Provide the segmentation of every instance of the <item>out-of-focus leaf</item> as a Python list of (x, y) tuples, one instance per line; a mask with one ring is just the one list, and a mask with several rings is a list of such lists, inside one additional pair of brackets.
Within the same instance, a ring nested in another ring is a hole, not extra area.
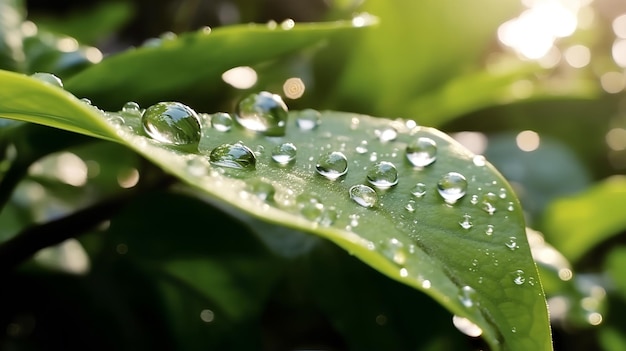
[(352, 21), (342, 21), (323, 23), (298, 23), (292, 28), (283, 29), (281, 25), (276, 28), (255, 24), (221, 27), (211, 31), (203, 30), (183, 34), (176, 38), (155, 39), (155, 43), (107, 57), (101, 63), (86, 70), (66, 81), (66, 88), (77, 96), (87, 97), (103, 108), (118, 109), (127, 101), (134, 101), (144, 104), (151, 104), (158, 101), (176, 99), (171, 94), (179, 94), (178, 98), (185, 98), (181, 91), (191, 95), (209, 96), (219, 92), (221, 76), (224, 72), (234, 67), (250, 65), (269, 60), (330, 39), (335, 36), (356, 34), (361, 30), (376, 23), (372, 17), (367, 17), (367, 22), (355, 27)]
[[(470, 320), (481, 328), (483, 337), (494, 349), (525, 350), (530, 348), (551, 349), (550, 332), (543, 293), (525, 236), (523, 214), (512, 189), (501, 175), (483, 157), (477, 157), (448, 136), (432, 128), (412, 126), (400, 120), (391, 120), (347, 113), (306, 111), (290, 114), (284, 136), (267, 137), (236, 126), (226, 132), (211, 127), (209, 120), (201, 118), (202, 134), (199, 144), (182, 149), (166, 145), (145, 136), (138, 116), (122, 112), (123, 126), (93, 108), (75, 108), (80, 102), (55, 88), (20, 75), (4, 73), (6, 77), (17, 82), (20, 90), (0, 91), (0, 116), (36, 121), (87, 133), (122, 143), (150, 160), (163, 169), (206, 194), (209, 201), (229, 212), (304, 231), (330, 240), (389, 277), (425, 292), (453, 313)], [(353, 192), (353, 186), (366, 184), (373, 163), (387, 161), (394, 165), (398, 175), (398, 184), (386, 190), (370, 191), (375, 202), (368, 208), (368, 200)], [(427, 167), (415, 167), (408, 161), (404, 149), (418, 137), (431, 139), (436, 145), (436, 161)], [(467, 180), (466, 195), (453, 204), (445, 203), (437, 188), (447, 172), (461, 172)], [(333, 181), (317, 173), (316, 168), (324, 173), (319, 156), (332, 151), (340, 151), (346, 155), (349, 172)], [(239, 170), (224, 166), (221, 151), (238, 141), (257, 150), (257, 154), (241, 146), (248, 157)], [(297, 159), (285, 166), (273, 161), (272, 153), (282, 142), (293, 142), (297, 147)], [(44, 102), (28, 103), (17, 100), (17, 110), (6, 96), (42, 94), (46, 92)], [(315, 129), (301, 128), (296, 121), (309, 113), (322, 121)], [(77, 113), (70, 116), (51, 115), (51, 111), (41, 110), (48, 104), (60, 110), (71, 108)], [(423, 183), (425, 194), (415, 195), (413, 189), (419, 183)], [(153, 241), (151, 245), (167, 245), (160, 250), (173, 250), (170, 244)], [(96, 126), (96, 133), (87, 129)]]
[(622, 232), (626, 227), (626, 176), (613, 176), (577, 195), (556, 200), (548, 207), (544, 219), (544, 230), (551, 243), (573, 262), (577, 261), (586, 253), (598, 244)]
[(23, 36), (21, 29), (21, 25), (23, 20), (23, 10), (21, 7), (21, 1), (17, 0), (0, 0), (0, 69), (16, 71), (21, 71), (24, 69), (23, 65), (25, 57), (22, 44)]

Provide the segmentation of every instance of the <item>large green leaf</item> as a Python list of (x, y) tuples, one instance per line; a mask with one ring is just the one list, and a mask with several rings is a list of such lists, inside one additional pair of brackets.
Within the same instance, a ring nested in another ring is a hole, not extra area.
[(192, 95), (201, 96), (205, 99), (225, 88), (225, 84), (216, 84), (224, 72), (234, 67), (255, 64), (281, 56), (339, 35), (344, 35), (375, 23), (374, 17), (367, 17), (367, 21), (356, 25), (351, 21), (342, 21), (323, 23), (298, 23), (292, 27), (274, 24), (277, 28), (266, 25), (254, 24), (224, 27), (213, 30), (203, 30), (193, 33), (185, 33), (174, 39), (157, 39), (152, 44), (107, 57), (102, 63), (91, 67), (67, 80), (66, 88), (77, 96), (88, 97), (95, 103), (117, 109), (126, 101), (155, 102), (170, 96), (174, 92), (185, 91), (187, 100)]
[[(28, 77), (0, 71), (0, 80), (10, 83), (0, 87), (0, 117), (16, 118), (98, 136), (124, 144), (199, 191), (207, 200), (233, 214), (299, 230), (328, 239), (387, 276), (425, 292), (457, 316), (469, 319), (482, 329), (482, 335), (494, 350), (551, 350), (550, 331), (544, 296), (526, 238), (522, 211), (512, 189), (492, 165), (467, 150), (447, 135), (432, 128), (415, 126), (408, 122), (330, 111), (320, 113), (321, 123), (313, 130), (299, 127), (297, 120), (318, 113), (312, 110), (290, 113), (284, 136), (266, 137), (237, 126), (224, 133), (211, 127), (208, 115), (201, 117), (202, 136), (197, 147), (178, 148), (166, 145), (145, 136), (138, 115), (123, 113), (110, 120), (95, 108), (80, 106), (81, 102), (56, 88)], [(399, 183), (388, 190), (376, 190), (377, 203), (371, 208), (361, 206), (351, 199), (348, 191), (353, 185), (367, 184), (368, 169), (378, 161), (390, 161), (397, 168)], [(238, 141), (256, 151), (255, 159), (239, 170), (210, 164), (208, 155), (217, 153), (218, 146)], [(429, 138), (437, 144), (437, 157), (435, 163), (422, 168), (413, 167), (405, 156), (405, 147), (419, 137)], [(332, 151), (340, 151), (348, 157), (348, 173), (331, 181), (315, 172), (319, 156)], [(449, 172), (460, 172), (467, 180), (466, 195), (453, 204), (444, 202), (437, 189), (441, 178)], [(297, 148), (297, 159), (285, 165), (280, 165), (272, 160), (272, 151), (283, 142), (292, 142)], [(425, 192), (422, 196), (412, 195), (416, 183), (423, 183)], [(37, 95), (37, 99), (16, 100), (16, 96)]]
[(595, 246), (613, 236), (621, 233), (626, 227), (626, 219), (624, 208), (626, 201), (626, 176), (613, 176), (578, 195), (557, 200), (548, 207), (544, 220), (545, 232), (551, 242), (566, 256), (574, 263)]

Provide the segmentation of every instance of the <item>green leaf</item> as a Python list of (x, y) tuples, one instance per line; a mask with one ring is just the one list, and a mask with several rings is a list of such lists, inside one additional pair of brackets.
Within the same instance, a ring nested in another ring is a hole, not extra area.
[[(74, 76), (66, 82), (66, 88), (77, 96), (88, 97), (96, 104), (107, 107), (118, 108), (128, 101), (151, 103), (171, 97), (172, 92), (182, 90), (188, 93), (206, 97), (219, 92), (225, 86), (214, 84), (221, 81), (221, 76), (226, 70), (239, 66), (251, 65), (278, 57), (329, 39), (334, 36), (356, 32), (361, 28), (348, 21), (339, 21), (324, 23), (297, 23), (293, 29), (270, 28), (266, 25), (251, 24), (235, 26), (221, 27), (211, 31), (203, 30), (193, 33), (185, 33), (174, 39), (156, 39), (159, 44), (153, 44), (107, 57), (99, 64), (91, 67)], [(366, 26), (376, 23), (372, 19)]]
[(544, 231), (551, 243), (573, 262), (577, 262), (586, 253), (600, 243), (620, 233), (626, 228), (626, 218), (620, 210), (626, 202), (626, 176), (613, 176), (578, 195), (557, 200), (549, 206), (545, 215)]
[[(207, 116), (201, 117), (202, 136), (197, 147), (179, 148), (163, 144), (145, 136), (137, 115), (121, 112), (125, 124), (110, 122), (98, 110), (87, 107), (77, 108), (81, 102), (57, 89), (24, 76), (3, 73), (0, 77), (13, 83), (10, 88), (0, 88), (0, 117), (15, 118), (85, 132), (124, 144), (199, 191), (212, 203), (235, 215), (254, 217), (279, 226), (286, 226), (328, 239), (387, 276), (425, 292), (454, 314), (470, 320), (482, 329), (482, 335), (494, 350), (551, 350), (550, 331), (544, 296), (526, 238), (522, 211), (512, 189), (492, 165), (471, 153), (447, 135), (433, 128), (412, 126), (402, 121), (331, 111), (320, 113), (321, 123), (314, 131), (299, 127), (295, 119), (316, 114), (313, 110), (290, 113), (285, 136), (266, 137), (237, 126), (225, 133), (212, 128)], [(349, 190), (352, 186), (365, 184), (369, 168), (378, 161), (390, 161), (397, 168), (399, 183), (389, 189), (376, 191), (377, 203), (369, 209), (350, 199)], [(209, 164), (208, 155), (238, 141), (256, 151), (255, 161), (249, 157), (241, 170)], [(437, 161), (422, 169), (411, 166), (405, 155), (405, 147), (418, 137), (431, 138), (437, 145)], [(319, 156), (332, 151), (342, 151), (348, 158), (348, 173), (335, 180), (326, 179), (315, 171)], [(453, 204), (447, 204), (438, 193), (437, 184), (449, 172), (460, 172), (468, 181), (466, 195)], [(272, 151), (283, 142), (291, 142), (297, 146), (297, 159), (281, 166), (272, 160)], [(33, 94), (43, 97), (25, 102), (17, 99), (19, 109), (11, 105), (16, 96), (29, 96)], [(417, 198), (411, 192), (418, 182), (425, 185), (425, 194)], [(496, 212), (488, 213), (482, 197), (486, 197)], [(51, 111), (62, 111), (66, 108), (76, 113), (69, 115), (56, 115)], [(90, 126), (97, 126), (97, 133), (88, 131)]]

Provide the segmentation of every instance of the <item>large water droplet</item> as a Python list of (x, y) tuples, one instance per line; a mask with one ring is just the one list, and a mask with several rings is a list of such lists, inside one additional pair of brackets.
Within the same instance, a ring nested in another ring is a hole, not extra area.
[(465, 307), (469, 308), (473, 307), (475, 303), (474, 299), (476, 298), (476, 292), (472, 287), (468, 286), (463, 286), (460, 291), (458, 297), (461, 302)]
[(320, 112), (312, 109), (306, 109), (299, 112), (296, 117), (296, 124), (300, 130), (307, 131), (317, 128), (320, 123)]
[(437, 188), (439, 193), (446, 203), (453, 204), (465, 195), (466, 193), (468, 182), (462, 174), (455, 172), (450, 172), (445, 175), (438, 181)]
[(525, 283), (526, 279), (524, 274), (525, 274), (523, 270), (517, 270), (512, 273), (513, 279), (514, 284), (519, 285), (521, 285)]
[(411, 194), (416, 197), (420, 198), (424, 196), (426, 193), (426, 185), (423, 183), (417, 183), (411, 190)]
[(493, 214), (496, 210), (496, 209), (495, 205), (497, 200), (497, 196), (493, 193), (489, 192), (483, 196), (481, 204), (481, 208), (490, 215), (494, 215)]
[(145, 131), (152, 138), (163, 143), (173, 145), (186, 145), (198, 143), (201, 136), (201, 132), (199, 118), (194, 110), (184, 104), (177, 102), (161, 102), (147, 108), (142, 117), (142, 124)]
[(61, 88), (63, 88), (63, 83), (61, 79), (53, 74), (50, 73), (38, 72), (33, 74), (30, 77), (34, 78), (38, 80), (55, 86)]
[(286, 124), (288, 113), (288, 108), (279, 95), (273, 94), (265, 91), (258, 93), (254, 93), (241, 100), (237, 106), (237, 110), (235, 115), (237, 123), (249, 130), (272, 136), (281, 136), (285, 134)]
[(473, 223), (471, 221), (471, 216), (468, 214), (464, 214), (466, 215), (463, 215), (462, 219), (459, 223), (459, 224), (462, 228), (467, 230), (473, 227)]
[(317, 162), (316, 167), (316, 171), (321, 175), (329, 179), (333, 180), (339, 178), (347, 173), (348, 165), (348, 161), (345, 155), (340, 152), (334, 151), (320, 156)]
[(227, 132), (231, 130), (233, 123), (233, 119), (229, 113), (222, 112), (218, 112), (210, 115), (211, 126), (216, 130), (220, 132)]
[(385, 189), (395, 185), (398, 183), (398, 173), (396, 168), (394, 164), (386, 161), (382, 161), (375, 164), (371, 166), (367, 174), (367, 179), (369, 183), (376, 187), (380, 189)]
[(406, 147), (406, 156), (409, 161), (413, 166), (418, 167), (425, 167), (431, 164), (436, 160), (437, 146), (436, 142), (430, 138), (424, 137), (420, 137), (410, 143)]
[(378, 196), (375, 191), (375, 190), (368, 186), (360, 184), (352, 186), (349, 190), (349, 194), (351, 199), (361, 206), (369, 208), (375, 206), (378, 201)]
[(407, 252), (402, 242), (395, 238), (392, 238), (385, 241), (380, 242), (380, 249), (384, 256), (391, 260), (395, 263), (402, 266), (406, 263), (407, 257)]
[(297, 149), (295, 145), (291, 143), (284, 143), (276, 146), (272, 151), (272, 159), (279, 164), (284, 165), (289, 163), (296, 159), (296, 155)]
[(223, 144), (215, 148), (211, 151), (209, 159), (212, 164), (223, 167), (246, 170), (247, 169), (254, 169), (256, 164), (256, 157), (253, 151), (246, 146), (240, 143), (234, 144)]

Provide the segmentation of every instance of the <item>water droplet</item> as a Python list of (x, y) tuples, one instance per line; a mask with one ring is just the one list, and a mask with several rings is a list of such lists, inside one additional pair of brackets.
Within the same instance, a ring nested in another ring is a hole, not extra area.
[(401, 277), (405, 277), (404, 278), (408, 277), (409, 273), (408, 275), (408, 270), (405, 268), (401, 268), (399, 272)]
[(359, 145), (355, 148), (356, 152), (360, 154), (363, 154), (368, 152), (368, 143), (366, 140), (362, 140)]
[(288, 115), (288, 108), (279, 95), (273, 94), (265, 91), (263, 92), (250, 94), (239, 102), (237, 106), (237, 111), (235, 116), (237, 123), (249, 130), (272, 136), (281, 136), (285, 134), (286, 122)]
[(139, 104), (135, 102), (130, 101), (125, 103), (122, 107), (121, 112), (125, 114), (138, 117), (141, 116), (141, 109)]
[(458, 330), (467, 335), (471, 337), (479, 337), (482, 333), (482, 329), (477, 325), (470, 321), (469, 319), (455, 315), (453, 317), (453, 324)]
[(49, 73), (39, 72), (37, 72), (29, 76), (38, 80), (60, 88), (63, 88), (63, 83), (61, 79), (53, 74)]
[(325, 207), (317, 196), (308, 194), (300, 194), (296, 199), (300, 213), (307, 219), (311, 221), (318, 222), (322, 217), (325, 211)]
[(145, 131), (149, 136), (158, 141), (166, 144), (177, 145), (186, 145), (198, 143), (200, 141), (201, 133), (199, 118), (194, 110), (184, 104), (176, 102), (161, 102), (148, 107), (142, 116), (142, 124)]
[(490, 224), (488, 225), (487, 226), (487, 227), (485, 231), (485, 234), (491, 236), (493, 234), (494, 230), (494, 226)]
[(254, 169), (256, 164), (256, 157), (253, 151), (246, 146), (240, 143), (234, 144), (223, 144), (215, 148), (211, 151), (209, 159), (212, 164), (223, 167), (246, 170), (247, 169)]
[(411, 194), (416, 197), (420, 198), (424, 196), (426, 193), (426, 185), (423, 183), (417, 183), (411, 190)]
[(350, 220), (350, 226), (352, 227), (356, 227), (359, 225), (359, 221), (360, 217), (358, 214), (352, 214), (348, 216)]
[(339, 212), (337, 210), (334, 206), (330, 206), (327, 208), (325, 208), (320, 217), (318, 221), (320, 225), (327, 227), (332, 225), (336, 221), (339, 216)]
[(296, 155), (297, 149), (295, 145), (291, 143), (284, 143), (276, 146), (272, 151), (272, 159), (279, 164), (284, 165), (289, 163), (296, 159)]
[(297, 115), (296, 120), (296, 124), (300, 130), (307, 131), (313, 130), (313, 129), (317, 128), (320, 123), (320, 112), (312, 109), (307, 109), (300, 111)]
[(472, 287), (468, 286), (463, 286), (460, 291), (458, 297), (461, 302), (465, 307), (470, 308), (474, 306), (474, 300), (476, 297), (476, 292)]
[(405, 209), (410, 212), (415, 212), (416, 208), (416, 205), (415, 200), (409, 200), (407, 204), (405, 205)]
[(516, 333), (517, 331), (516, 327), (512, 327), (511, 330), (512, 333)]
[(437, 188), (439, 193), (446, 203), (453, 204), (465, 195), (468, 183), (464, 176), (462, 174), (455, 172), (450, 172), (445, 175), (438, 181)]
[(486, 160), (484, 156), (482, 155), (477, 155), (473, 157), (473, 161), (474, 165), (479, 166), (477, 167), (482, 167), (486, 165)]
[(107, 113), (106, 115), (107, 119), (111, 125), (112, 124), (115, 128), (120, 128), (125, 125), (125, 120), (121, 115), (114, 113)]
[(372, 163), (373, 162), (377, 161), (378, 157), (378, 154), (376, 152), (372, 152), (370, 155), (369, 159)]
[(499, 196), (501, 199), (505, 199), (507, 196), (507, 190), (504, 188), (500, 188), (499, 191)]
[(231, 130), (233, 123), (233, 119), (229, 113), (222, 112), (218, 112), (210, 115), (211, 127), (220, 132), (227, 132)]
[(349, 194), (351, 199), (361, 206), (369, 208), (375, 206), (378, 200), (378, 196), (375, 191), (375, 190), (368, 186), (360, 184), (352, 186), (349, 190)]
[(514, 211), (515, 207), (514, 208), (514, 203), (512, 202), (508, 202), (507, 206), (507, 210), (510, 212)]
[(473, 227), (473, 223), (471, 221), (471, 217), (469, 214), (465, 214), (464, 216), (463, 214), (462, 221), (458, 223), (462, 228), (467, 230)]
[(386, 189), (397, 184), (398, 182), (398, 173), (396, 168), (394, 164), (386, 161), (382, 161), (375, 164), (371, 166), (367, 174), (367, 179), (369, 183), (376, 187), (380, 189)]
[(525, 274), (523, 270), (517, 270), (512, 273), (513, 276), (513, 280), (514, 284), (519, 285), (525, 284), (524, 283), (526, 279), (524, 275)]
[(481, 204), (481, 209), (488, 213), (489, 215), (493, 215), (495, 213), (496, 209), (495, 204), (497, 200), (497, 196), (493, 193), (489, 192), (483, 196)]
[(376, 133), (378, 137), (381, 142), (387, 142), (392, 141), (396, 139), (398, 134), (397, 130), (393, 127), (392, 126), (388, 126), (381, 130), (377, 130)]
[(258, 179), (254, 179), (256, 180), (251, 180), (246, 183), (245, 191), (248, 193), (253, 195), (259, 199), (263, 201), (268, 201), (272, 200), (275, 194), (275, 187), (270, 183), (264, 180)]
[(420, 137), (410, 143), (406, 147), (406, 156), (409, 161), (413, 166), (418, 167), (425, 167), (431, 164), (436, 160), (437, 146), (436, 142), (430, 138), (424, 137)]
[(383, 255), (395, 263), (401, 266), (406, 264), (407, 257), (407, 253), (402, 242), (395, 238), (391, 238), (387, 240), (380, 242), (380, 249)]
[(519, 246), (516, 240), (516, 237), (509, 237), (509, 239), (505, 244), (509, 249), (513, 251), (519, 248)]
[(327, 178), (327, 179), (334, 180), (346, 174), (348, 169), (348, 161), (346, 157), (343, 153), (335, 151), (320, 156), (317, 162), (316, 167), (316, 171), (321, 175)]

